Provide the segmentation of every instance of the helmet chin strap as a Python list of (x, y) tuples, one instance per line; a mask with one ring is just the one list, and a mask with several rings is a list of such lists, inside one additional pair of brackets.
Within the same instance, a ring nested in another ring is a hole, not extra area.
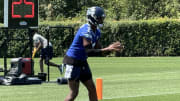
[(98, 27), (101, 28), (103, 27), (103, 24), (98, 24)]

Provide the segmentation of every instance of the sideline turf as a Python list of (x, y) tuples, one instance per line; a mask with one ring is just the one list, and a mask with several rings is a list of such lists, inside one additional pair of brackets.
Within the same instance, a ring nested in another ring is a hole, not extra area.
[(180, 94), (166, 94), (162, 95), (158, 95), (146, 96), (133, 97), (123, 98), (115, 99), (111, 99), (101, 100), (104, 101), (179, 101), (180, 97)]
[[(88, 59), (93, 75), (94, 80), (99, 77), (103, 78), (103, 101), (179, 101), (180, 99), (180, 57), (105, 57), (107, 58), (101, 57), (96, 57)], [(68, 85), (58, 85), (54, 83), (44, 83), (41, 85), (37, 85), (15, 86), (0, 86), (0, 100), (3, 101), (63, 101), (68, 92)], [(89, 101), (86, 89), (81, 83), (80, 88), (79, 95), (75, 101)], [(58, 69), (53, 67), (50, 69), (51, 73), (50, 80), (55, 81), (60, 75)], [(35, 59), (35, 68), (36, 74), (39, 70), (38, 59)], [(55, 58), (51, 61), (61, 64), (62, 58)], [(2, 66), (3, 61), (1, 57), (0, 62)]]

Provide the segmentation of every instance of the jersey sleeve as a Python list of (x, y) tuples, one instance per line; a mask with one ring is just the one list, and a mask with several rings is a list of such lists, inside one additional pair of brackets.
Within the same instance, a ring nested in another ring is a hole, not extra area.
[(81, 32), (80, 36), (86, 38), (87, 40), (92, 41), (93, 39), (92, 34), (89, 32)]

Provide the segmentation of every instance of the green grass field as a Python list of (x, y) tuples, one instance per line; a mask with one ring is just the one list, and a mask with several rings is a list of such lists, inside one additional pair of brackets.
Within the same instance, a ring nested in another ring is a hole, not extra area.
[[(105, 58), (97, 57), (95, 58), (89, 58), (88, 60), (93, 74), (94, 82), (96, 78), (103, 78), (103, 101), (180, 101), (180, 57), (107, 57)], [(59, 85), (55, 83), (44, 83), (40, 85), (35, 85), (13, 86), (0, 86), (0, 101), (63, 101), (68, 93), (68, 85)], [(76, 101), (89, 101), (87, 91), (81, 83), (80, 87), (80, 91)], [(50, 81), (56, 81), (57, 77), (61, 77), (60, 76), (58, 69), (52, 67), (50, 70), (51, 74), (50, 75)], [(35, 73), (39, 72), (38, 59), (35, 59)], [(62, 58), (55, 58), (51, 61), (61, 64)], [(1, 57), (0, 62), (2, 66), (3, 60)], [(3, 75), (3, 73), (0, 74)]]

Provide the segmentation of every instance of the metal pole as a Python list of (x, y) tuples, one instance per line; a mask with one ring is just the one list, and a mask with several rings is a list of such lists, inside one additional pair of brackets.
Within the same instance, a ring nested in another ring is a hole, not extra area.
[(5, 48), (7, 51), (5, 51), (4, 58), (4, 76), (6, 76), (7, 72), (7, 53), (8, 50), (7, 43), (9, 39), (8, 38), (8, 29), (6, 29), (5, 32), (6, 37), (5, 42)]
[[(49, 38), (50, 40), (49, 33), (49, 25), (46, 29), (47, 38), (48, 42), (48, 58), (49, 56), (49, 51), (50, 53), (49, 49), (50, 51), (49, 44)], [(48, 75), (48, 83), (50, 80), (50, 73), (49, 62), (49, 58), (48, 61), (48, 65), (47, 69)]]
[[(31, 56), (32, 57), (32, 53), (33, 41), (32, 37), (33, 37), (31, 32), (32, 32), (33, 29), (29, 28), (28, 29), (29, 40), (30, 46), (30, 58)], [(33, 59), (31, 57), (31, 59), (31, 75), (34, 75), (34, 67), (33, 64), (34, 66)]]

